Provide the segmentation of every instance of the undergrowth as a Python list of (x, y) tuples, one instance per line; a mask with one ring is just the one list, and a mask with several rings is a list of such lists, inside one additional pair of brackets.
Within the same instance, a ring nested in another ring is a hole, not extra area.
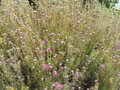
[(117, 14), (113, 15), (108, 9), (104, 8), (96, 2), (92, 3), (93, 4), (88, 4), (84, 7), (82, 6), (82, 2), (78, 0), (70, 1), (72, 0), (45, 0), (38, 3), (37, 10), (32, 9), (32, 7), (28, 5), (28, 2), (23, 1), (19, 1), (14, 2), (13, 0), (5, 0), (0, 7), (0, 90), (60, 90), (58, 89), (67, 90), (117, 90), (120, 84), (120, 39), (120, 18)]

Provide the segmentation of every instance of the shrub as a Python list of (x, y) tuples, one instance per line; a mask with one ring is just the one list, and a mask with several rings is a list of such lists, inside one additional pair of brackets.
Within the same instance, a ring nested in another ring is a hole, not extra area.
[(120, 80), (119, 77), (119, 63), (120, 65), (119, 57), (119, 53), (120, 49), (119, 47), (120, 23), (119, 16), (111, 14), (108, 9), (102, 7), (97, 3), (93, 3), (92, 5), (88, 5), (87, 9), (82, 7), (82, 3), (78, 0), (74, 1), (62, 0), (52, 1), (45, 0), (42, 2), (38, 2), (38, 6), (39, 6), (37, 10), (33, 10), (29, 5), (28, 7), (27, 2), (4, 2), (2, 7), (1, 5), (0, 18), (0, 88), (4, 90), (5, 89), (12, 90), (17, 89), (32, 90), (36, 89), (41, 90), (55, 90), (59, 89), (68, 90), (85, 90), (89, 89), (102, 90), (114, 90), (118, 85)]

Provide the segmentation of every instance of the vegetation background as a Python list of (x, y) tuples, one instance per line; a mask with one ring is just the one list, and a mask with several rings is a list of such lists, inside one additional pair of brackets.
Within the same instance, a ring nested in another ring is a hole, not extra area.
[(47, 0), (33, 1), (37, 4), (31, 6), (27, 0), (5, 0), (1, 1), (0, 12), (0, 90), (119, 90), (120, 86), (120, 20), (119, 11), (116, 11), (113, 7), (117, 1), (109, 0), (110, 1), (104, 0), (51, 0)]

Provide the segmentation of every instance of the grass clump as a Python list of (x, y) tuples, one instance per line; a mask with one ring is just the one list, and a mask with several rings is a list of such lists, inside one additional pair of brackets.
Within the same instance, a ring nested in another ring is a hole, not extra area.
[(11, 0), (10, 2), (6, 1), (7, 2), (2, 2), (2, 6), (0, 8), (0, 89), (3, 90), (9, 89), (14, 90), (12, 89), (19, 90), (35, 90), (33, 89), (42, 90), (57, 90), (61, 89), (66, 90), (88, 90), (86, 89), (95, 90), (114, 90), (119, 87), (120, 78), (120, 74), (119, 70), (120, 70), (119, 64), (120, 64), (119, 58), (120, 44), (119, 39), (120, 41), (120, 17), (109, 12), (109, 10), (100, 6), (99, 4), (95, 2), (90, 5), (88, 3), (87, 7), (82, 7), (82, 2), (78, 0), (74, 1), (62, 0), (53, 1), (45, 0), (41, 2), (38, 2), (38, 10), (33, 10), (28, 4), (28, 2), (15, 2)]

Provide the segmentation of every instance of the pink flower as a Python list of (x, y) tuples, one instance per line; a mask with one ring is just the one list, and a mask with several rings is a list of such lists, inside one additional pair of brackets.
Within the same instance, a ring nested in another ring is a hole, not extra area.
[(85, 43), (85, 40), (82, 40), (83, 43)]
[(56, 34), (54, 33), (50, 33), (49, 36), (54, 36)]
[(55, 58), (58, 56), (55, 56), (57, 55), (53, 56)]
[(38, 41), (42, 44), (45, 44), (45, 41), (43, 40)]
[(39, 51), (38, 54), (44, 54), (44, 51)]
[(45, 70), (49, 70), (50, 68), (50, 67), (47, 63), (44, 67)]
[(6, 38), (6, 40), (11, 40), (11, 38)]
[(78, 78), (80, 77), (80, 74), (79, 73), (75, 73), (75, 77)]
[(53, 66), (50, 66), (50, 69), (53, 69)]
[(120, 72), (119, 73), (118, 71), (117, 76), (120, 76)]
[(58, 76), (58, 75), (57, 71), (54, 71), (53, 74), (53, 76)]
[(116, 62), (116, 60), (112, 60), (112, 62)]
[(60, 70), (63, 70), (64, 68), (65, 67), (60, 67)]
[(98, 80), (94, 80), (95, 84), (96, 83), (100, 82)]
[(47, 48), (46, 51), (48, 52), (52, 51), (52, 48)]
[(103, 64), (101, 64), (100, 67), (103, 68), (106, 66)]
[(62, 34), (58, 33), (57, 35), (60, 36)]
[(57, 89), (62, 89), (63, 87), (59, 82), (55, 82), (55, 85)]

